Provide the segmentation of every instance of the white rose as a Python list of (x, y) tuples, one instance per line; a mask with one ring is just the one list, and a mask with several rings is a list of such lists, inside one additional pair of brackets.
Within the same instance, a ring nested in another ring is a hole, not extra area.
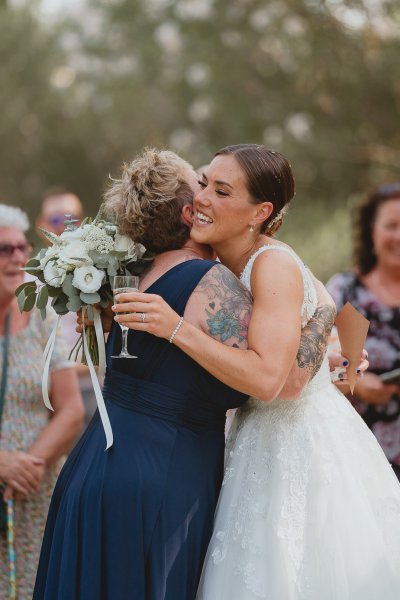
[(104, 272), (98, 269), (93, 266), (83, 266), (75, 269), (72, 284), (77, 288), (86, 293), (93, 293), (97, 291), (101, 286), (104, 276)]
[(78, 240), (73, 240), (65, 246), (60, 249), (59, 256), (62, 261), (70, 265), (74, 265), (78, 267), (84, 266), (89, 266), (93, 264), (93, 262), (87, 253), (87, 249), (84, 243)]
[(40, 263), (42, 270), (51, 259), (58, 258), (60, 248), (58, 247), (60, 246), (51, 246), (46, 250), (45, 254), (41, 260)]
[(53, 262), (48, 262), (45, 267), (43, 273), (44, 278), (46, 282), (50, 285), (54, 287), (61, 287), (63, 280), (65, 276), (65, 271), (56, 266)]
[(83, 237), (84, 233), (84, 228), (80, 227), (74, 230), (67, 230), (63, 232), (60, 236), (61, 239), (68, 242), (74, 240), (79, 240)]
[(140, 258), (145, 252), (145, 248), (140, 244), (135, 243), (132, 239), (127, 236), (116, 233), (115, 238), (115, 250), (121, 252), (125, 252), (129, 258), (136, 259)]

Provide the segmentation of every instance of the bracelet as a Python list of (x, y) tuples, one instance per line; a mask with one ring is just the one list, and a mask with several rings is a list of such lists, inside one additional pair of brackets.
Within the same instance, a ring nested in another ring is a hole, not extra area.
[(177, 325), (173, 331), (169, 339), (169, 343), (173, 343), (173, 341), (175, 337), (183, 323), (185, 317), (181, 316)]

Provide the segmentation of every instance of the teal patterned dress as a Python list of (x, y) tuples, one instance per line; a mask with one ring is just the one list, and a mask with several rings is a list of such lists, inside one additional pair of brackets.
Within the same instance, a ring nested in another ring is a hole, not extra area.
[[(55, 314), (49, 314), (45, 322), (42, 322), (39, 311), (34, 310), (31, 315), (29, 324), (10, 339), (8, 375), (0, 438), (0, 451), (26, 451), (32, 445), (48, 422), (49, 414), (43, 403), (41, 389), (42, 364), (43, 350), (55, 322)], [(15, 509), (18, 600), (31, 600), (47, 511), (54, 485), (61, 465), (56, 463), (48, 469), (39, 492), (27, 498), (16, 502)], [(8, 596), (8, 587), (7, 548), (5, 536), (0, 533), (0, 600), (6, 600)], [(52, 360), (51, 371), (67, 367), (73, 367), (73, 363), (67, 362), (68, 350), (63, 341), (58, 337)], [(3, 357), (0, 353), (0, 372), (2, 367)], [(4, 339), (0, 336), (1, 346)]]

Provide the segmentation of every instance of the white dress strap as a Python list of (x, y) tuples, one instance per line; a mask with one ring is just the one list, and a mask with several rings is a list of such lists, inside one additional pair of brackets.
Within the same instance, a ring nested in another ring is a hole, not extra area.
[(258, 256), (262, 253), (269, 250), (276, 250), (285, 252), (291, 256), (298, 265), (302, 275), (304, 287), (304, 296), (301, 310), (302, 320), (302, 326), (304, 327), (313, 315), (318, 303), (315, 287), (309, 270), (297, 254), (290, 248), (286, 246), (275, 244), (265, 244), (258, 249), (249, 259), (240, 276), (240, 280), (251, 293), (251, 274), (254, 263)]

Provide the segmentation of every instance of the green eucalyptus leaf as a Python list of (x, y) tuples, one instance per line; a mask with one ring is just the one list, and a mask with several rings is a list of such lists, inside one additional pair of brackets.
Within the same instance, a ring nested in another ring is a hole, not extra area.
[(71, 274), (67, 274), (64, 280), (62, 287), (63, 292), (70, 297), (73, 296), (79, 296), (79, 290), (73, 286), (72, 282), (73, 280), (73, 275)]
[(22, 313), (24, 309), (24, 304), (26, 299), (26, 295), (25, 288), (19, 292), (17, 296), (17, 300), (20, 312)]
[(41, 309), (40, 308), (40, 312), (42, 320), (45, 320), (47, 315), (46, 307), (45, 307)]
[(27, 262), (26, 267), (31, 268), (35, 268), (40, 267), (40, 260), (39, 260), (36, 258), (32, 258)]
[(57, 297), (62, 293), (62, 289), (59, 287), (54, 287), (50, 285), (47, 284), (46, 286), (48, 291), (48, 295), (53, 298)]
[(38, 309), (42, 309), (46, 307), (48, 300), (49, 296), (48, 294), (48, 290), (46, 286), (42, 286), (39, 291), (36, 303), (36, 305)]
[(68, 296), (62, 292), (60, 292), (58, 296), (54, 298), (52, 302), (52, 306), (56, 312), (57, 314), (61, 315), (66, 314), (69, 312), (67, 307), (67, 303), (69, 300)]
[(82, 302), (79, 296), (73, 295), (74, 296), (70, 296), (66, 306), (69, 312), (77, 312), (82, 306)]
[(36, 297), (37, 297), (36, 291), (26, 294), (26, 298), (23, 307), (23, 311), (28, 312), (34, 307), (36, 301)]
[(15, 292), (15, 295), (18, 296), (22, 290), (24, 290), (28, 291), (29, 288), (33, 289), (32, 290), (36, 289), (36, 282), (34, 281), (23, 282), (20, 286), (18, 286)]
[(90, 305), (101, 302), (101, 298), (100, 296), (97, 292), (93, 293), (89, 293), (81, 292), (80, 295), (80, 299), (86, 304)]

